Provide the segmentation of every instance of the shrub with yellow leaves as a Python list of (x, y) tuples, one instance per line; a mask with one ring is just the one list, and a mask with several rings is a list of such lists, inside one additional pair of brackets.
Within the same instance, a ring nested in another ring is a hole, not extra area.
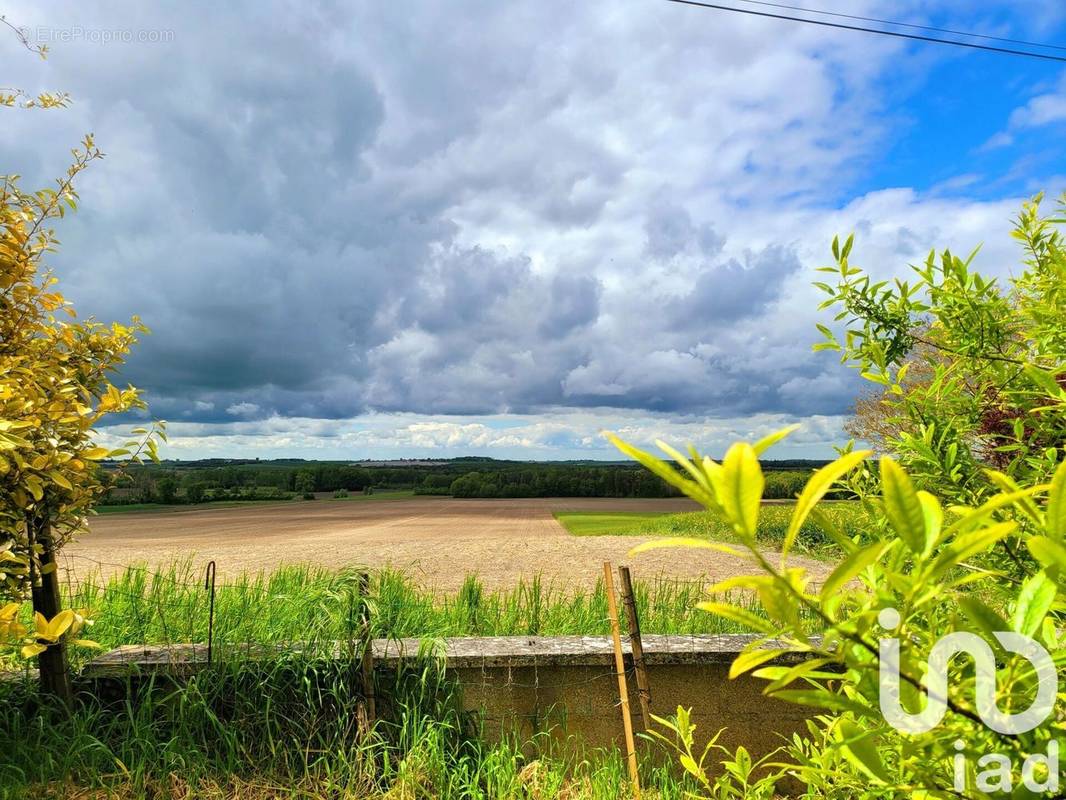
[[(55, 188), (26, 193), (19, 187), (18, 176), (0, 177), (0, 599), (9, 601), (0, 614), (0, 641), (21, 646), (24, 656), (36, 655), (80, 631), (86, 621), (83, 612), (59, 611), (55, 579), (55, 551), (84, 528), (94, 500), (103, 490), (98, 462), (104, 459), (155, 457), (157, 440), (165, 439), (162, 423), (134, 432), (140, 437), (115, 450), (96, 445), (96, 427), (105, 417), (145, 407), (137, 388), (115, 386), (109, 377), (123, 362), (144, 327), (136, 318), (128, 325), (79, 320), (73, 308), (55, 288), (57, 279), (43, 267), (43, 258), (58, 245), (51, 223), (76, 207), (75, 177), (102, 155), (89, 135), (74, 152), (74, 162)], [(24, 631), (18, 621), (18, 606), (32, 595), (37, 616), (34, 632)]]

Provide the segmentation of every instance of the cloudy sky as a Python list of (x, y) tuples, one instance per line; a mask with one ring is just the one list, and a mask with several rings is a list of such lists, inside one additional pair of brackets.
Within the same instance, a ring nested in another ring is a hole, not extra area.
[[(5, 3), (3, 14), (53, 51), (45, 63), (21, 49), (12, 34), (0, 38), (1, 85), (70, 91), (75, 102), (61, 112), (5, 111), (0, 129), (0, 169), (43, 186), (66, 167), (70, 147), (91, 130), (107, 155), (81, 182), (82, 210), (58, 230), (64, 246), (52, 264), (81, 313), (109, 321), (139, 314), (151, 328), (122, 377), (145, 389), (153, 417), (170, 421), (169, 457), (294, 455), (327, 458), (480, 455), (541, 458), (614, 458), (598, 434), (607, 427), (640, 441), (661, 437), (718, 452), (725, 443), (798, 420), (805, 427), (778, 456), (828, 456), (860, 383), (828, 353), (811, 353), (818, 295), (810, 286), (835, 234), (857, 233), (854, 260), (880, 276), (903, 274), (932, 247), (983, 248), (978, 262), (986, 272), (1007, 276), (1020, 257), (1006, 235), (1022, 197), (1066, 189), (1066, 66), (706, 10), (655, 0), (396, 3), (257, 2)], [(1066, 7), (1058, 0), (811, 1), (818, 8), (1066, 45)]]

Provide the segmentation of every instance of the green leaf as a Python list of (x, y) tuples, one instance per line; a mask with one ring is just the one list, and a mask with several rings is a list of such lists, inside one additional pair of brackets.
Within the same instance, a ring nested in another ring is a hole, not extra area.
[(763, 664), (789, 652), (788, 650), (759, 647), (742, 653), (735, 658), (730, 667), (729, 678), (733, 679), (750, 671)]
[(940, 535), (943, 523), (943, 510), (938, 499), (927, 491), (919, 490), (917, 493), (922, 510), (927, 549), (936, 543)]
[(1039, 386), (1052, 397), (1057, 398), (1063, 396), (1063, 389), (1058, 383), (1054, 375), (1033, 365), (1026, 365), (1023, 370), (1033, 383)]
[(697, 604), (697, 608), (733, 621), (753, 631), (770, 634), (775, 633), (775, 628), (766, 620), (759, 617), (744, 609), (725, 603), (705, 601)]
[(72, 490), (73, 486), (70, 482), (62, 473), (57, 470), (52, 470), (47, 473), (48, 477), (57, 485), (67, 490)]
[(1057, 568), (1061, 575), (1066, 575), (1066, 545), (1059, 541), (1045, 536), (1035, 536), (1029, 538), (1026, 543), (1029, 550), (1038, 561), (1047, 568)]
[(664, 452), (672, 458), (680, 466), (688, 472), (703, 489), (713, 493), (712, 487), (706, 473), (701, 471), (696, 462), (698, 455), (693, 450), (693, 457), (692, 461), (667, 443), (660, 440), (656, 440), (655, 444)]
[(886, 515), (892, 527), (912, 552), (918, 555), (925, 553), (929, 541), (925, 525), (925, 513), (917, 493), (909, 477), (900, 466), (888, 457), (883, 457), (880, 462), (883, 498)]
[(1066, 459), (1058, 467), (1055, 472), (1049, 488), (1046, 515), (1046, 527), (1049, 534), (1061, 540), (1066, 538)]
[(823, 599), (823, 603), (834, 595), (856, 576), (879, 558), (888, 547), (890, 543), (876, 542), (853, 552), (847, 555), (828, 576), (821, 588), (820, 594)]
[(770, 434), (756, 442), (752, 447), (757, 455), (761, 455), (768, 449), (788, 436), (801, 427), (799, 424), (794, 424)]
[(818, 503), (837, 481), (871, 454), (868, 449), (847, 454), (816, 471), (807, 482), (797, 501), (788, 530), (782, 544), (782, 556), (787, 555), (793, 544), (804, 522)]
[(858, 549), (858, 545), (848, 537), (830, 516), (817, 507), (810, 510), (809, 519), (836, 544), (840, 547), (844, 553), (851, 553)]
[(771, 684), (767, 687), (766, 692), (771, 693), (785, 688), (801, 678), (810, 684), (816, 681), (840, 681), (840, 671), (825, 671), (821, 669), (825, 665), (833, 663), (831, 659), (823, 658), (810, 658), (792, 666), (774, 666), (764, 667), (755, 671), (753, 675), (761, 679), (770, 680)]
[(861, 729), (855, 722), (843, 717), (839, 723), (838, 729), (841, 739), (840, 747), (846, 758), (863, 773), (878, 782), (888, 784), (891, 780), (874, 743), (875, 733)]
[(745, 557), (745, 553), (728, 545), (703, 539), (680, 537), (657, 539), (643, 543), (629, 550), (627, 555), (631, 556), (657, 549), (678, 548), (707, 549), (725, 553), (739, 557)]
[(942, 549), (929, 570), (928, 579), (936, 578), (949, 569), (960, 564), (972, 556), (989, 548), (999, 540), (1012, 533), (1017, 529), (1017, 524), (1013, 522), (1004, 522), (968, 533), (958, 538)]
[(841, 257), (845, 259), (849, 257), (854, 241), (854, 235), (852, 232), (848, 237), (845, 243), (841, 252)]
[(946, 529), (945, 534), (949, 535), (974, 528), (992, 515), (999, 509), (1018, 504), (1035, 493), (1039, 487), (1029, 488), (997, 495), (975, 509), (960, 507), (962, 516)]
[(689, 754), (682, 753), (678, 759), (686, 771), (697, 778), (701, 778), (703, 774), (696, 762)]
[(772, 692), (772, 697), (796, 704), (843, 712), (851, 712), (863, 718), (877, 718), (878, 714), (873, 710), (841, 694), (826, 690), (801, 690), (786, 689)]
[(1022, 634), (1031, 637), (1038, 631), (1056, 599), (1057, 585), (1042, 571), (1033, 575), (1024, 582), (1019, 593), (1012, 621), (1013, 629)]
[(653, 455), (631, 445), (611, 433), (605, 432), (607, 437), (619, 450), (640, 463), (669, 484), (674, 486), (693, 499), (710, 509), (718, 509), (719, 505), (715, 497), (705, 489), (695, 482), (684, 477), (666, 462)]
[(970, 593), (959, 593), (954, 598), (964, 612), (984, 634), (984, 638), (998, 648), (998, 641), (995, 637), (995, 633), (1010, 630), (1010, 625), (998, 612), (975, 597)]
[(755, 450), (750, 444), (740, 442), (730, 446), (722, 463), (722, 490), (720, 499), (724, 513), (739, 533), (754, 541), (756, 534), (758, 518), (764, 485), (764, 479)]

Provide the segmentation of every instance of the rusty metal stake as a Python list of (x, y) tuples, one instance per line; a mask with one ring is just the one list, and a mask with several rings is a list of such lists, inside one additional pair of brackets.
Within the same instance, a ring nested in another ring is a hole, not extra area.
[(205, 573), (205, 582), (204, 589), (210, 591), (209, 604), (208, 636), (207, 645), (207, 660), (208, 664), (212, 664), (213, 646), (213, 627), (215, 607), (216, 581), (216, 563), (213, 559), (207, 565)]
[(618, 569), (622, 598), (627, 614), (633, 664), (638, 688), (638, 693), (644, 730), (648, 731), (651, 726), (650, 697), (650, 688), (644, 656), (642, 642), (639, 619), (630, 571), (627, 566), (620, 566)]
[(361, 679), (362, 689), (366, 706), (367, 727), (372, 727), (376, 720), (376, 697), (374, 683), (374, 664), (372, 630), (370, 614), (370, 606), (368, 600), (370, 585), (370, 577), (368, 573), (361, 573), (359, 577), (360, 599), (360, 618), (362, 654), (361, 665)]

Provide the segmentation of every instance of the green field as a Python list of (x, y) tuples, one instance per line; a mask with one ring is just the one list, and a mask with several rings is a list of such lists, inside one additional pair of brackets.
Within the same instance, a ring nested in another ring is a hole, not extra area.
[(664, 512), (556, 512), (553, 516), (572, 534), (578, 536), (618, 535), (637, 532), (649, 522), (668, 515)]
[(225, 508), (241, 506), (253, 506), (279, 502), (288, 502), (288, 499), (270, 500), (264, 500), (244, 501), (224, 500), (192, 504), (173, 504), (139, 503), (95, 506), (95, 511), (99, 514), (147, 513), (168, 513)]
[(410, 489), (400, 489), (396, 490), (376, 490), (371, 494), (367, 495), (362, 493), (350, 494), (346, 497), (331, 497), (323, 498), (328, 500), (349, 501), (370, 501), (396, 499), (405, 499), (415, 497), (416, 495), (415, 491)]
[[(649, 512), (557, 512), (554, 516), (572, 535), (583, 536), (618, 535), (653, 537), (688, 537), (714, 539), (721, 541), (735, 541), (736, 535), (720, 518), (710, 512), (691, 512), (670, 514)], [(794, 504), (764, 505), (760, 512), (758, 539), (769, 547), (778, 546), (783, 540), (794, 508)], [(858, 502), (839, 501), (823, 503), (822, 510), (836, 525), (850, 535), (861, 532), (864, 515)], [(824, 533), (809, 521), (801, 528), (798, 544), (800, 549), (812, 556), (838, 557), (840, 553)]]

